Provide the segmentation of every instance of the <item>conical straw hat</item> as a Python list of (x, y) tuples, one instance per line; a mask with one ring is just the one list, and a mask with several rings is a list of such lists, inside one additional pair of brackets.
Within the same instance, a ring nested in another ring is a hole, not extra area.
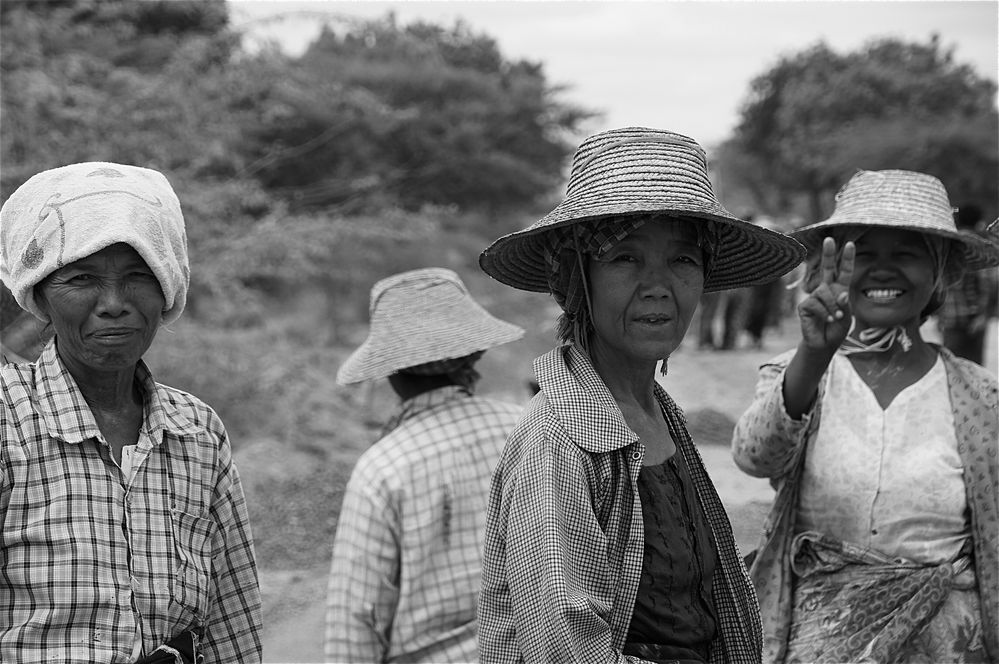
[(401, 273), (378, 281), (372, 288), (369, 307), (370, 327), (368, 338), (342, 364), (337, 375), (337, 383), (344, 385), (388, 376), (402, 369), (435, 361), (458, 358), (521, 338), (525, 334), (522, 328), (495, 318), (474, 300), (456, 273), (445, 268), (426, 268)]
[(716, 197), (708, 177), (706, 157), (702, 148), (688, 137), (665, 130), (632, 127), (599, 133), (586, 139), (575, 153), (565, 198), (554, 210), (528, 228), (499, 238), (483, 251), (479, 260), (481, 268), (493, 278), (521, 290), (548, 292), (545, 256), (545, 234), (554, 229), (580, 222), (632, 214), (653, 213), (716, 222), (718, 239), (717, 252), (704, 286), (706, 292), (770, 282), (788, 272), (801, 262), (805, 254), (804, 248), (788, 236), (752, 224), (738, 218), (724, 208)]
[(960, 264), (966, 270), (975, 270), (999, 265), (999, 249), (974, 234), (958, 230), (954, 218), (954, 211), (942, 182), (932, 175), (906, 170), (859, 171), (837, 192), (834, 212), (827, 220), (798, 229), (790, 234), (812, 251), (817, 251), (831, 228), (846, 226), (864, 226), (890, 228), (920, 232), (938, 236), (954, 241), (954, 245), (962, 254)]

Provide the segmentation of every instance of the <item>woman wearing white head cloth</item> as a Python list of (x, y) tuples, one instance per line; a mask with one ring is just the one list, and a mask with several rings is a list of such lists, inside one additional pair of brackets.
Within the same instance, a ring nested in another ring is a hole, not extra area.
[(246, 506), (225, 428), (213, 410), (191, 395), (156, 383), (141, 359), (161, 325), (175, 320), (184, 308), (189, 278), (184, 222), (178, 199), (162, 173), (132, 166), (93, 161), (38, 173), (13, 193), (0, 210), (0, 276), (23, 308), (51, 324), (55, 334), (36, 362), (3, 366), (0, 376), (0, 661), (121, 662), (260, 662), (260, 599)]
[(946, 192), (940, 180), (918, 172), (890, 170), (859, 172), (840, 190), (830, 219), (793, 232), (811, 251), (799, 313), (802, 338), (797, 348), (762, 365), (755, 400), (737, 424), (732, 444), (736, 463), (751, 475), (771, 478), (778, 492), (751, 572), (758, 591), (767, 638), (766, 661), (965, 662), (999, 659), (999, 531), (996, 441), (999, 436), (999, 405), (995, 375), (921, 338), (920, 325), (940, 305), (945, 287), (964, 271), (999, 265), (999, 250), (978, 237), (957, 231)]
[(704, 151), (690, 138), (664, 130), (628, 127), (588, 137), (575, 153), (565, 201), (531, 227), (496, 240), (480, 257), (481, 268), (497, 279), (520, 289), (550, 292), (564, 311), (559, 327), (561, 346), (534, 361), (540, 390), (510, 437), (493, 479), (488, 511), (479, 620), (479, 645), (482, 662), (760, 662), (762, 634), (757, 603), (723, 507), (686, 428), (682, 412), (656, 381), (656, 369), (680, 345), (702, 292), (751, 285), (776, 279), (800, 262), (804, 249), (791, 238), (742, 221), (724, 209), (711, 190)]

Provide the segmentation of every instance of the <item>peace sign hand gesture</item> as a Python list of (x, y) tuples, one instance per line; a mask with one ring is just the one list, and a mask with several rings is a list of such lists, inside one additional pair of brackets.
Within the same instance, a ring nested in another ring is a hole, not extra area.
[(830, 236), (823, 239), (820, 268), (821, 272), (821, 281), (797, 307), (801, 327), (803, 345), (814, 350), (823, 350), (830, 353), (835, 352), (849, 331), (851, 323), (851, 314), (849, 298), (849, 289), (854, 269), (855, 247), (854, 242), (846, 242), (837, 266), (836, 259), (837, 244)]

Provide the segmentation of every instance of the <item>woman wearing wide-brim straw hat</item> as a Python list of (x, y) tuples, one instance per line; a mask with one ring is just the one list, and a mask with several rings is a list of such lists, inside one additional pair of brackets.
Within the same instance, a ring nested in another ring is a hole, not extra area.
[(388, 420), (379, 439), (357, 461), (346, 487), (334, 541), (328, 591), (325, 656), (328, 662), (468, 662), (477, 660), (476, 611), (481, 566), (480, 552), (485, 526), (484, 508), (491, 475), (509, 433), (519, 418), (523, 406), (476, 395), (476, 363), (488, 349), (520, 339), (525, 330), (491, 315), (474, 300), (456, 272), (441, 268), (424, 268), (393, 275), (377, 282), (371, 290), (369, 337), (339, 368), (338, 383), (349, 384), (386, 377), (401, 400), (396, 411)]
[(480, 256), (480, 266), (495, 279), (524, 290), (550, 292), (563, 310), (557, 333), (564, 344), (534, 361), (539, 390), (510, 438), (494, 476), (489, 502), (479, 614), (480, 661), (641, 661), (760, 662), (762, 636), (757, 603), (723, 507), (687, 431), (683, 414), (656, 381), (656, 370), (680, 344), (702, 292), (755, 284), (778, 278), (801, 262), (803, 248), (791, 238), (744, 222), (725, 210), (711, 190), (704, 150), (690, 138), (663, 129), (631, 128), (603, 132), (587, 138), (575, 153), (565, 200), (533, 226), (494, 241)]
[(971, 662), (999, 658), (999, 547), (996, 497), (999, 487), (995, 449), (999, 430), (999, 402), (995, 375), (920, 337), (920, 324), (940, 306), (946, 287), (964, 272), (999, 265), (999, 248), (974, 235), (957, 231), (945, 187), (936, 177), (907, 170), (857, 172), (839, 192), (832, 217), (792, 233), (811, 249), (799, 316), (803, 336), (797, 347), (762, 366), (755, 399), (737, 424), (732, 443), (736, 463), (751, 475), (771, 478), (778, 492), (750, 573), (758, 592), (766, 636), (766, 661)]

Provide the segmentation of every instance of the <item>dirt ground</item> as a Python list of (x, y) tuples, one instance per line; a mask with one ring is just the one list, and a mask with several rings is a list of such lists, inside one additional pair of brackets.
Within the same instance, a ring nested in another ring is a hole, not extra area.
[[(758, 365), (779, 352), (793, 347), (797, 340), (795, 327), (786, 321), (783, 329), (769, 336), (763, 350), (701, 351), (688, 341), (670, 360), (670, 371), (664, 382), (669, 392), (688, 415), (692, 433), (730, 517), (740, 547), (744, 553), (753, 547), (773, 494), (767, 481), (744, 475), (732, 462), (727, 444), (734, 422), (751, 400)], [(296, 662), (322, 662), (325, 586), (329, 568), (320, 561), (328, 559), (328, 542), (292, 542), (284, 555), (291, 565), (271, 564), (262, 566), (260, 572), (264, 606), (264, 637), (265, 661), (273, 663)], [(298, 473), (306, 478), (316, 460), (305, 453), (268, 450), (262, 445), (241, 449), (236, 461), (242, 466), (245, 459), (247, 492), (267, 486), (256, 476), (269, 472)], [(996, 328), (994, 323), (990, 331), (986, 364), (995, 374), (999, 368)], [(361, 452), (359, 448), (345, 451), (337, 460), (336, 478), (346, 478), (353, 460)], [(302, 557), (301, 548), (326, 545), (314, 555)], [(304, 485), (303, 492), (309, 494), (322, 490)], [(936, 340), (932, 329), (927, 328), (925, 337)], [(310, 561), (309, 565), (293, 564), (301, 560)], [(290, 505), (288, 514), (293, 514), (295, 506)]]

